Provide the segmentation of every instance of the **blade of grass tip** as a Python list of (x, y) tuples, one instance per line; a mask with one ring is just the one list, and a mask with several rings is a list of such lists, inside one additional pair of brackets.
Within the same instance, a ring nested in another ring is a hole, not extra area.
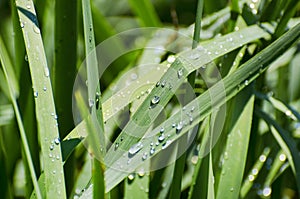
[[(181, 192), (182, 177), (184, 170), (186, 159), (186, 153), (183, 153), (180, 158), (177, 159), (175, 163), (175, 167), (173, 177), (173, 181), (170, 190), (169, 198), (172, 199), (176, 198), (180, 198)], [(192, 49), (194, 49), (197, 47), (200, 40), (201, 23), (202, 15), (203, 10), (204, 0), (198, 0), (197, 6), (195, 23), (193, 39), (192, 45)], [(184, 105), (191, 101), (193, 98), (194, 92), (187, 88), (185, 89), (186, 93), (184, 99)], [(188, 76), (189, 87), (190, 85), (193, 90), (195, 86), (195, 84), (196, 71), (195, 71)], [(186, 136), (181, 138), (178, 142), (177, 144), (178, 150), (179, 155), (181, 150), (182, 151), (181, 147), (184, 146), (188, 139), (186, 134)], [(193, 130), (194, 131), (196, 132), (198, 130), (196, 126)]]
[(270, 126), (271, 124), (271, 131), (276, 140), (280, 146), (287, 156), (288, 159), (296, 179), (298, 191), (300, 194), (300, 158), (298, 149), (295, 141), (286, 130), (285, 130), (274, 120), (268, 115), (259, 109), (255, 109), (255, 113), (260, 117), (266, 121)]
[(247, 89), (237, 95), (235, 99), (237, 103), (233, 111), (231, 112), (232, 116), (228, 122), (231, 124), (231, 129), (229, 133), (224, 154), (224, 162), (222, 166), (222, 170), (218, 186), (217, 198), (238, 198), (243, 177), (244, 173), (247, 155), (251, 129), (251, 123), (253, 114), (254, 100), (254, 95), (251, 94), (251, 87), (248, 87)]
[[(59, 134), (57, 126), (57, 120), (51, 85), (49, 77), (49, 71), (45, 55), (44, 48), (35, 12), (33, 1), (19, 0), (16, 3), (21, 26), (28, 58), (35, 99), (36, 116), (40, 141), (41, 149), (42, 163), (44, 167), (46, 192), (46, 197), (57, 198), (66, 198), (66, 192), (64, 184), (65, 184), (61, 151)], [(52, 158), (49, 157), (49, 152), (52, 156)]]
[[(104, 163), (102, 165), (106, 149), (105, 145), (104, 126), (102, 108), (102, 104), (99, 77), (97, 59), (95, 48), (94, 30), (93, 25), (91, 8), (90, 1), (82, 0), (83, 21), (84, 29), (85, 46), (87, 70), (88, 92), (88, 98), (89, 106), (92, 110), (91, 117), (93, 124), (87, 124), (89, 131), (89, 142), (91, 143), (92, 151), (96, 155), (93, 159), (93, 172), (92, 176), (93, 184), (93, 198), (105, 198)], [(77, 105), (82, 108), (83, 100), (82, 103)], [(109, 197), (109, 194), (106, 195)]]
[(158, 16), (153, 5), (152, 4), (150, 0), (128, 0), (129, 4), (131, 7), (134, 13), (138, 16), (141, 21), (141, 25), (143, 26), (150, 27), (157, 27), (161, 26), (161, 24)]
[(3, 54), (3, 49), (5, 48), (1, 35), (0, 37), (0, 58), (4, 74), (6, 78), (7, 84), (9, 88), (10, 97), (15, 113), (20, 132), (22, 143), (26, 157), (26, 158), (30, 172), (31, 178), (36, 192), (37, 198), (41, 199), (42, 197), (35, 172), (34, 165), (32, 161), (31, 155), (28, 142), (27, 141), (26, 133), (24, 127), (21, 116), (16, 99), (16, 95), (17, 95), (14, 87), (12, 86), (14, 85), (7, 71), (6, 64), (5, 60), (8, 58), (3, 58), (7, 55)]

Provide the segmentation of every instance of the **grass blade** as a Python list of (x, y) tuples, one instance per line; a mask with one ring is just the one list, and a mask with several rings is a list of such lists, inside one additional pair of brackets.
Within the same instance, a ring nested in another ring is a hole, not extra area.
[(238, 198), (240, 192), (240, 188), (242, 181), (244, 173), (250, 136), (251, 128), (251, 122), (247, 119), (251, 119), (253, 114), (254, 98), (253, 94), (251, 97), (251, 87), (247, 89), (240, 93), (232, 100), (236, 100), (236, 105), (234, 109), (231, 113), (231, 117), (229, 121), (230, 126), (231, 126), (226, 145), (226, 148), (224, 154), (224, 162), (222, 166), (222, 171), (218, 187), (217, 198)]
[[(35, 172), (34, 165), (32, 160), (28, 142), (27, 139), (26, 134), (22, 120), (21, 116), (16, 99), (16, 94), (17, 96), (13, 82), (14, 79), (11, 80), (8, 72), (7, 71), (6, 65), (7, 57), (6, 58), (4, 57), (8, 55), (7, 54), (2, 53), (6, 51), (3, 50), (5, 47), (1, 36), (0, 38), (0, 60), (2, 64), (3, 71), (7, 81), (7, 84), (9, 88), (10, 97), (15, 113), (20, 132), (22, 142), (26, 158), (30, 172), (31, 177), (37, 196), (38, 199), (41, 199), (42, 197)], [(9, 62), (8, 65), (10, 64)]]
[[(42, 156), (42, 160), (44, 167), (46, 190), (46, 197), (58, 198), (62, 198), (66, 197), (66, 192), (65, 187), (60, 185), (65, 183), (64, 176), (59, 134), (57, 126), (56, 115), (51, 85), (49, 77), (49, 71), (46, 59), (37, 19), (34, 9), (34, 5), (32, 1), (20, 0), (22, 1), (16, 1), (17, 8), (26, 47), (34, 92), (35, 99), (36, 115), (37, 120), (39, 137), (40, 137)], [(51, 153), (53, 157), (57, 157), (57, 159), (53, 158), (49, 158), (49, 153)]]
[(155, 9), (152, 4), (150, 0), (128, 0), (131, 7), (133, 11), (138, 16), (141, 21), (141, 24), (142, 26), (155, 27), (161, 26), (159, 18), (156, 13)]

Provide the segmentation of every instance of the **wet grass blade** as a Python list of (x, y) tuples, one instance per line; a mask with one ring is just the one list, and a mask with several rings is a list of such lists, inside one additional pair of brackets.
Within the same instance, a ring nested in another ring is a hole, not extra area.
[(251, 93), (251, 87), (249, 87), (237, 95), (233, 100), (236, 102), (233, 110), (230, 112), (231, 116), (226, 116), (230, 118), (229, 122), (231, 131), (229, 132), (225, 150), (224, 151), (224, 162), (222, 168), (220, 180), (218, 186), (217, 198), (238, 198), (239, 195), (245, 168), (246, 161), (251, 129), (251, 123), (253, 112), (254, 101), (254, 97)]
[(296, 144), (295, 140), (290, 136), (289, 132), (288, 132), (282, 128), (279, 124), (268, 115), (262, 111), (258, 109), (255, 109), (255, 113), (260, 117), (266, 121), (270, 126), (271, 124), (271, 131), (280, 146), (287, 156), (288, 159), (295, 176), (297, 184), (298, 192), (300, 192), (300, 160), (299, 151)]
[[(44, 166), (46, 194), (46, 197), (59, 198), (66, 198), (66, 193), (65, 186), (60, 185), (65, 184), (61, 151), (59, 134), (57, 126), (57, 121), (55, 108), (49, 76), (49, 71), (46, 60), (44, 48), (37, 19), (34, 8), (34, 5), (32, 1), (20, 0), (22, 1), (16, 1), (17, 8), (26, 48), (29, 64), (35, 99), (36, 116), (37, 120), (39, 137), (40, 138), (42, 162)], [(49, 152), (52, 156), (52, 158), (49, 157)]]
[[(226, 101), (230, 99), (238, 93), (261, 74), (268, 66), (274, 60), (299, 38), (300, 34), (300, 25), (297, 25), (279, 39), (256, 55), (244, 64), (236, 71), (223, 79), (223, 81), (218, 83), (186, 106), (186, 111), (199, 104), (201, 104), (200, 110), (196, 114), (192, 114), (194, 121), (192, 124), (182, 129), (181, 136), (200, 121), (211, 113), (210, 97), (209, 92), (220, 93), (220, 84), (223, 84), (226, 92), (226, 99), (219, 95), (214, 96), (219, 105), (223, 104)], [(116, 173), (114, 169), (108, 169), (106, 172), (107, 192), (109, 190), (121, 181), (125, 177), (124, 173)], [(180, 113), (177, 113), (160, 125), (165, 126), (165, 132), (170, 134), (170, 139), (177, 140), (180, 136), (176, 135), (171, 126), (174, 121), (179, 121)], [(110, 165), (116, 164), (115, 160), (127, 162), (127, 159), (123, 160), (121, 157), (123, 156), (124, 152), (112, 150), (107, 154), (106, 162)], [(122, 132), (124, 146), (123, 144), (122, 148), (126, 153), (133, 144), (137, 143), (136, 139), (130, 138), (130, 139)], [(139, 161), (140, 155), (135, 155), (131, 160), (132, 162), (128, 171), (135, 169), (141, 162)], [(150, 98), (145, 102), (144, 107), (139, 111), (144, 111), (148, 110), (149, 104), (148, 102), (152, 99), (153, 95), (150, 94)], [(154, 140), (147, 139), (142, 139), (146, 146)], [(158, 132), (160, 127), (158, 127), (152, 131), (152, 135), (154, 135)], [(162, 96), (162, 93), (157, 88), (155, 94)], [(179, 62), (177, 67), (184, 67)], [(147, 120), (143, 120), (143, 126), (147, 122)], [(137, 118), (146, 118), (148, 117), (141, 116)], [(142, 148), (140, 152), (141, 153), (145, 152)], [(158, 147), (157, 152), (162, 151)], [(124, 132), (127, 131), (125, 126)], [(202, 116), (198, 116), (200, 112)], [(116, 142), (120, 142), (118, 138)], [(161, 99), (163, 102), (165, 99)], [(130, 131), (134, 129), (132, 127)], [(136, 114), (133, 119), (137, 116)]]

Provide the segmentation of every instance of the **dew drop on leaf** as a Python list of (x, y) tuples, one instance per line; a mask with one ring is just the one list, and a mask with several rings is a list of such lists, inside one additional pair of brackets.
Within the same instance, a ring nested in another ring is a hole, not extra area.
[(183, 75), (183, 69), (181, 67), (180, 69), (178, 69), (177, 73), (179, 80)]
[(132, 156), (139, 152), (143, 147), (143, 144), (140, 142), (137, 143), (130, 147), (129, 151), (128, 152), (130, 156)]
[(165, 137), (164, 133), (163, 135), (162, 133), (158, 138), (159, 143), (160, 142), (164, 141)]
[(133, 180), (135, 177), (135, 173), (132, 173), (128, 175), (128, 179), (131, 180)]
[(37, 98), (38, 96), (38, 91), (35, 91), (34, 93), (34, 97)]
[(60, 138), (55, 138), (54, 141), (55, 144), (58, 145), (60, 144)]

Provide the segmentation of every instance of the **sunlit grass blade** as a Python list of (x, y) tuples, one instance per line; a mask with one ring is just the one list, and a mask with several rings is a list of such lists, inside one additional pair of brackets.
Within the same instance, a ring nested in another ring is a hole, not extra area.
[[(14, 86), (14, 75), (11, 80), (9, 74), (11, 73), (8, 73), (7, 66), (10, 67), (10, 62), (6, 63), (7, 59), (7, 54), (3, 53), (5, 48), (4, 44), (2, 40), (2, 37), (0, 37), (0, 59), (4, 74), (6, 78), (7, 84), (9, 88), (10, 98), (11, 101), (14, 109), (20, 133), (23, 147), (30, 172), (32, 183), (33, 181), (34, 188), (39, 199), (42, 198), (41, 192), (38, 183), (37, 178), (34, 167), (34, 164), (32, 160), (28, 142), (27, 139), (26, 134), (17, 102), (16, 100), (17, 94), (16, 92), (18, 92)], [(14, 72), (12, 71), (10, 70), (10, 72)]]
[(240, 93), (232, 100), (236, 101), (234, 108), (230, 113), (228, 123), (230, 124), (230, 130), (226, 144), (224, 152), (224, 162), (222, 168), (220, 180), (218, 186), (217, 198), (238, 198), (243, 177), (245, 168), (246, 161), (251, 129), (251, 121), (253, 113), (254, 101), (254, 97), (251, 93), (251, 87), (248, 87), (247, 89)]
[(299, 151), (297, 148), (296, 142), (295, 141), (286, 130), (285, 130), (275, 121), (269, 116), (267, 114), (260, 110), (256, 109), (255, 112), (259, 116), (265, 120), (270, 126), (271, 124), (271, 131), (276, 140), (280, 146), (287, 156), (288, 159), (295, 176), (297, 184), (298, 191), (300, 192), (300, 160)]
[[(41, 155), (43, 166), (43, 170), (45, 174), (46, 193), (46, 197), (58, 198), (62, 198), (66, 197), (66, 193), (65, 186), (61, 186), (61, 184), (65, 184), (61, 151), (59, 134), (57, 126), (56, 114), (49, 75), (49, 71), (46, 59), (37, 19), (34, 9), (34, 5), (32, 1), (21, 0), (16, 2), (19, 17), (25, 43), (26, 51), (27, 52), (33, 87), (35, 99), (35, 103), (37, 123), (41, 147)], [(53, 158), (49, 158), (49, 153), (51, 154)]]
[(240, 193), (240, 197), (244, 199), (252, 187), (254, 182), (262, 168), (265, 162), (268, 157), (270, 152), (270, 148), (265, 148), (263, 152), (259, 157), (249, 172), (244, 181), (241, 187)]

